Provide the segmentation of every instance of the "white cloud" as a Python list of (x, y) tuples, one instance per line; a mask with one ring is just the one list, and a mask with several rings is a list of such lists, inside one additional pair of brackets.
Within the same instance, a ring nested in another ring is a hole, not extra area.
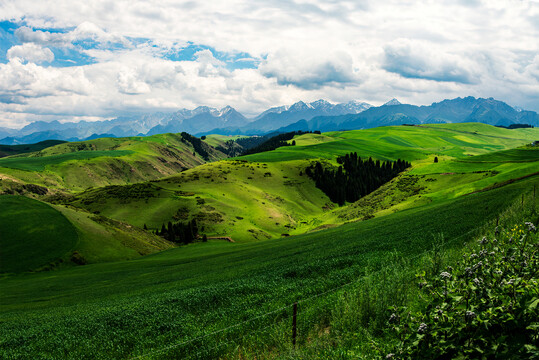
[(30, 43), (25, 43), (27, 44), (12, 46), (7, 52), (7, 58), (11, 60), (17, 59), (20, 61), (26, 61), (35, 63), (52, 62), (54, 59), (54, 54), (50, 49), (46, 48)]
[[(0, 122), (29, 121), (39, 116), (48, 119), (49, 113), (62, 118), (82, 116), (108, 117), (130, 111), (173, 110), (178, 107), (205, 105), (220, 107), (229, 104), (248, 114), (255, 114), (270, 106), (302, 100), (308, 101), (325, 98), (331, 101), (364, 100), (378, 105), (395, 96), (404, 102), (423, 104), (459, 96), (494, 96), (511, 104), (539, 111), (539, 49), (538, 2), (533, 0), (445, 1), (416, 2), (388, 1), (256, 0), (200, 1), (65, 0), (45, 1), (23, 0), (5, 0), (0, 3), (0, 18), (6, 20), (24, 20), (24, 25), (14, 32), (23, 44), (10, 48), (9, 63), (0, 65)], [(99, 45), (83, 52), (94, 59), (94, 64), (64, 68), (38, 66), (40, 62), (52, 61), (49, 48), (74, 48), (79, 41), (91, 40)], [(218, 51), (254, 59), (258, 68), (235, 70), (215, 56)], [(169, 61), (166, 56), (177, 52), (189, 42), (214, 48), (193, 53), (194, 61)], [(131, 42), (133, 38), (149, 39), (147, 43)]]
[(342, 86), (359, 83), (360, 78), (358, 73), (355, 71), (352, 57), (347, 53), (343, 51), (328, 52), (320, 55), (317, 51), (299, 51), (292, 49), (286, 49), (272, 54), (260, 65), (259, 69), (264, 76), (276, 79), (278, 84), (283, 85), (292, 85), (306, 89), (315, 89), (325, 86)]
[(435, 81), (454, 82), (466, 84), (474, 84), (479, 81), (477, 69), (479, 67), (464, 54), (458, 55), (446, 52), (438, 46), (434, 46), (430, 44), (415, 43), (405, 39), (398, 39), (384, 47), (384, 60), (382, 66), (385, 70), (398, 74), (406, 78), (434, 80)]

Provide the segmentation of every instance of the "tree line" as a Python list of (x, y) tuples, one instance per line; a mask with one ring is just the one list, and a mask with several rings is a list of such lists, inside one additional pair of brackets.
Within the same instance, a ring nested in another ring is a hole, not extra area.
[(346, 202), (354, 202), (375, 190), (398, 175), (402, 171), (411, 166), (409, 162), (399, 159), (395, 161), (380, 162), (380, 160), (375, 161), (370, 157), (365, 161), (355, 152), (337, 157), (337, 161), (340, 165), (337, 170), (329, 169), (325, 169), (320, 162), (317, 162), (306, 169), (306, 174), (315, 181), (316, 187), (320, 189), (330, 198), (332, 202), (342, 205)]
[[(241, 155), (246, 155), (275, 150), (280, 147), (287, 146), (291, 146), (295, 145), (295, 140), (291, 144), (287, 142), (293, 139), (295, 135), (300, 135), (305, 134), (311, 132), (297, 131), (283, 133), (273, 136), (269, 137), (269, 135), (265, 136), (266, 140), (260, 143), (253, 147), (246, 149)], [(320, 133), (319, 131), (315, 131), (315, 133)], [(236, 141), (239, 143), (240, 138)]]
[(181, 132), (182, 141), (191, 143), (196, 153), (200, 154), (203, 159), (207, 161), (209, 160), (209, 154), (204, 145), (201, 139), (194, 136), (186, 132)]
[(162, 224), (161, 230), (156, 230), (155, 234), (162, 237), (171, 242), (187, 244), (194, 242), (197, 238), (199, 229), (197, 223), (195, 219), (192, 220), (185, 223), (179, 222), (174, 224), (169, 221), (167, 225)]

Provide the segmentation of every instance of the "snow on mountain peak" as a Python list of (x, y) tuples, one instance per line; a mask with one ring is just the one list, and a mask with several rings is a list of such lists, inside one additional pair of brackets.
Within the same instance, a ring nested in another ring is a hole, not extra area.
[(390, 106), (399, 105), (403, 104), (396, 99), (396, 98), (394, 98), (384, 104), (382, 105), (385, 106)]

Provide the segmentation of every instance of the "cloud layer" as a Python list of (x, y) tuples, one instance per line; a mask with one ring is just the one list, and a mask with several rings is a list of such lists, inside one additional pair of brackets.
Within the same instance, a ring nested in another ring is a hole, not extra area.
[(422, 104), (458, 96), (494, 97), (521, 107), (539, 111), (539, 4), (535, 1), (446, 1), (414, 3), (398, 1), (331, 1), (305, 0), (287, 1), (233, 0), (225, 2), (96, 0), (91, 2), (59, 0), (54, 1), (6, 0), (0, 4), (1, 23), (0, 52), (0, 126), (20, 127), (33, 120), (62, 120), (107, 118), (123, 114), (209, 105), (221, 108), (228, 104), (247, 114), (255, 114), (271, 106), (323, 98), (333, 101), (359, 100), (379, 104), (396, 97), (403, 102)]

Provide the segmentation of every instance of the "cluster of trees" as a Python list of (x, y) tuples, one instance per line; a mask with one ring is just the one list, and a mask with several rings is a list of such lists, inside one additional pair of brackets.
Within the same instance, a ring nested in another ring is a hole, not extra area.
[(195, 219), (194, 219), (185, 223), (180, 222), (175, 224), (169, 221), (167, 225), (163, 224), (160, 230), (156, 230), (155, 234), (173, 242), (187, 244), (192, 243), (197, 238), (199, 229)]
[(375, 190), (385, 183), (395, 177), (411, 165), (409, 162), (402, 160), (381, 162), (378, 160), (375, 161), (371, 158), (364, 160), (355, 153), (351, 153), (344, 156), (337, 157), (337, 161), (340, 165), (336, 171), (332, 169), (324, 169), (321, 163), (317, 162), (306, 169), (306, 174), (314, 180), (317, 187), (323, 191), (331, 200), (331, 201), (343, 206), (345, 202), (354, 202)]
[(295, 141), (291, 142), (293, 143), (289, 145), (288, 141), (293, 139), (294, 136), (304, 134), (309, 132), (298, 131), (290, 132), (280, 134), (266, 138), (266, 140), (259, 144), (254, 147), (248, 148), (241, 155), (247, 155), (252, 154), (274, 150), (280, 147), (285, 146), (295, 145)]
[(205, 148), (204, 144), (201, 139), (194, 136), (186, 132), (181, 132), (182, 141), (191, 143), (196, 153), (200, 154), (205, 161), (209, 160), (209, 154)]

